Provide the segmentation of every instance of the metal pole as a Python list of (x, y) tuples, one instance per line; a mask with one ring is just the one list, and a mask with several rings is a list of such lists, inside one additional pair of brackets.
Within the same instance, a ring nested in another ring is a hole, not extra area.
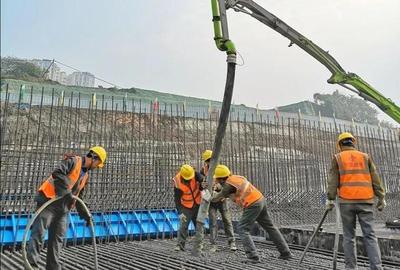
[(304, 250), (300, 259), (298, 263), (298, 267), (301, 264), (312, 242), (316, 235), (323, 223), (326, 217), (330, 210), (328, 209), (326, 209), (323, 216), (320, 221), (318, 225), (314, 231)]

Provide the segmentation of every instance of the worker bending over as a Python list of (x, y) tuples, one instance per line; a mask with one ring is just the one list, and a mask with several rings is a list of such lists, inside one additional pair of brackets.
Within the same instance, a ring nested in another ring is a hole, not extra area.
[(174, 197), (177, 211), (178, 211), (180, 223), (180, 227), (178, 233), (178, 242), (175, 248), (176, 251), (185, 251), (185, 245), (188, 233), (188, 228), (191, 220), (195, 226), (200, 203), (201, 201), (201, 190), (207, 186), (206, 182), (203, 182), (203, 176), (198, 172), (196, 172), (192, 166), (186, 164), (181, 167), (179, 172), (177, 174), (173, 179), (174, 189)]
[[(94, 169), (103, 167), (106, 159), (107, 154), (103, 147), (99, 146), (95, 146), (90, 149), (86, 156), (66, 155), (63, 160), (46, 180), (42, 184), (39, 188), (35, 200), (37, 204), (37, 209), (49, 200), (58, 197), (62, 198), (46, 207), (38, 216), (32, 226), (30, 239), (27, 256), (30, 265), (35, 269), (39, 269), (40, 250), (43, 243), (46, 230), (48, 229), (48, 241), (46, 263), (46, 270), (61, 270), (61, 265), (59, 259), (60, 252), (62, 248), (63, 239), (65, 235), (67, 222), (67, 217), (70, 210), (75, 205), (75, 201), (72, 196), (77, 196), (81, 197), (84, 189), (88, 182), (89, 176), (88, 172)], [(91, 219), (79, 202), (76, 206), (79, 216), (88, 223), (91, 223)]]
[(215, 170), (214, 178), (216, 179), (217, 183), (221, 184), (221, 191), (213, 194), (211, 201), (213, 202), (217, 202), (224, 198), (231, 197), (231, 199), (244, 209), (238, 226), (239, 232), (248, 261), (256, 263), (260, 261), (256, 248), (250, 234), (250, 230), (253, 224), (257, 221), (262, 228), (267, 232), (270, 238), (274, 243), (280, 253), (280, 259), (284, 259), (286, 260), (292, 258), (288, 245), (280, 232), (274, 225), (268, 213), (266, 201), (262, 193), (249, 182), (245, 177), (237, 175), (231, 175), (230, 169), (224, 165), (218, 165)]

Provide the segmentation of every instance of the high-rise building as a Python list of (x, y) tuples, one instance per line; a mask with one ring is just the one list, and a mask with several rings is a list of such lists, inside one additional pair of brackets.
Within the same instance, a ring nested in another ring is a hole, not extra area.
[(46, 70), (46, 78), (55, 81), (59, 82), (60, 84), (76, 86), (90, 87), (94, 87), (95, 83), (95, 76), (88, 72), (74, 72), (71, 74), (67, 75), (67, 73), (61, 70), (59, 66), (53, 60), (45, 59), (34, 59), (29, 61), (41, 68), (45, 72)]
[(95, 76), (92, 74), (88, 72), (73, 72), (72, 74), (68, 75), (67, 80), (66, 79), (68, 85), (80, 86), (85, 87), (94, 87), (95, 81)]
[(41, 68), (43, 71), (43, 72), (47, 71), (45, 77), (50, 80), (55, 81), (62, 83), (60, 80), (60, 73), (61, 71), (57, 64), (52, 60), (46, 59), (34, 59), (30, 61), (30, 62)]
[(68, 84), (67, 83), (67, 76), (66, 72), (62, 71), (59, 73), (59, 80), (58, 82), (64, 85)]

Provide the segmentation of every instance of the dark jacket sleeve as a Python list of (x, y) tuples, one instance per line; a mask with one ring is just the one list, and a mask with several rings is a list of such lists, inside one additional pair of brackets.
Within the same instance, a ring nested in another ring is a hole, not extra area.
[(202, 187), (201, 184), (204, 180), (204, 176), (200, 173), (196, 171), (195, 174), (195, 179), (200, 185), (199, 187), (200, 191), (204, 189)]
[(200, 174), (204, 177), (205, 177), (204, 167), (203, 166), (200, 170)]
[(174, 190), (174, 199), (177, 211), (178, 211), (178, 214), (180, 214), (182, 210), (182, 206), (181, 201), (182, 191), (179, 189), (175, 187)]
[(339, 186), (339, 170), (337, 162), (335, 157), (334, 156), (331, 162), (331, 166), (329, 172), (327, 184), (327, 196), (328, 200), (335, 200), (337, 195), (337, 190)]
[[(88, 215), (84, 209), (84, 208), (81, 203), (80, 204), (77, 200), (75, 203), (75, 205), (76, 209), (78, 213), (78, 214), (81, 218), (86, 220), (88, 216)], [(83, 197), (85, 188), (83, 188), (80, 192), (78, 197), (81, 198)]]
[(211, 197), (211, 202), (216, 202), (220, 201), (225, 198), (229, 197), (230, 195), (231, 194), (236, 192), (236, 188), (229, 184), (225, 184), (227, 183), (223, 184), (222, 185), (222, 190), (219, 192), (214, 192), (212, 198)]
[(374, 163), (371, 158), (372, 157), (369, 157), (368, 162), (368, 164), (372, 180), (372, 183), (375, 196), (377, 196), (379, 200), (383, 200), (385, 197), (385, 191), (384, 186), (378, 174), (377, 173), (376, 167)]
[(55, 169), (52, 173), (52, 176), (54, 180), (54, 184), (57, 197), (58, 196), (63, 196), (66, 194), (72, 192), (68, 189), (68, 185), (70, 181), (68, 177), (67, 176), (74, 167), (75, 163), (75, 161), (72, 157), (62, 161), (61, 162)]

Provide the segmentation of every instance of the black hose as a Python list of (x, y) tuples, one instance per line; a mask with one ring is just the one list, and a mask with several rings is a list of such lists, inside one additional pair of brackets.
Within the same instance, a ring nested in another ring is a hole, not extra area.
[[(30, 264), (27, 258), (26, 247), (27, 236), (30, 229), (30, 228), (36, 219), (44, 209), (48, 207), (51, 204), (63, 198), (64, 197), (57, 197), (50, 200), (45, 203), (37, 210), (33, 216), (29, 221), (25, 229), (23, 237), (22, 246), (22, 254), (24, 263), (26, 268), (30, 270), (34, 270)], [(90, 226), (92, 234), (94, 257), (94, 269), (96, 270), (98, 269), (97, 248), (95, 235), (94, 226), (92, 220), (91, 214), (89, 210), (83, 201), (79, 197), (75, 196), (73, 196), (74, 199), (83, 206), (83, 208), (86, 213), (90, 218)]]
[[(211, 192), (212, 187), (213, 175), (216, 167), (218, 163), (221, 150), (222, 146), (222, 141), (224, 137), (229, 115), (233, 92), (236, 65), (235, 60), (237, 58), (228, 55), (227, 74), (224, 95), (223, 102), (222, 106), (215, 138), (214, 137), (213, 153), (211, 158), (209, 170), (206, 179), (209, 185), (209, 191)], [(208, 216), (209, 201), (202, 199), (199, 210), (197, 218), (197, 222), (204, 224), (205, 220)]]
[[(218, 163), (220, 153), (222, 146), (222, 141), (224, 137), (229, 115), (230, 109), (233, 93), (234, 82), (235, 78), (236, 60), (236, 55), (228, 55), (227, 60), (227, 74), (224, 95), (223, 102), (220, 115), (217, 129), (214, 141), (212, 158), (211, 158), (209, 170), (206, 179), (209, 185), (209, 189), (207, 192), (211, 193), (213, 177), (214, 172), (216, 167)], [(196, 223), (196, 239), (192, 251), (192, 256), (198, 256), (200, 255), (203, 238), (203, 233), (205, 221), (208, 216), (208, 213), (210, 202), (209, 198), (207, 201), (202, 195), (202, 198), (198, 212)]]

